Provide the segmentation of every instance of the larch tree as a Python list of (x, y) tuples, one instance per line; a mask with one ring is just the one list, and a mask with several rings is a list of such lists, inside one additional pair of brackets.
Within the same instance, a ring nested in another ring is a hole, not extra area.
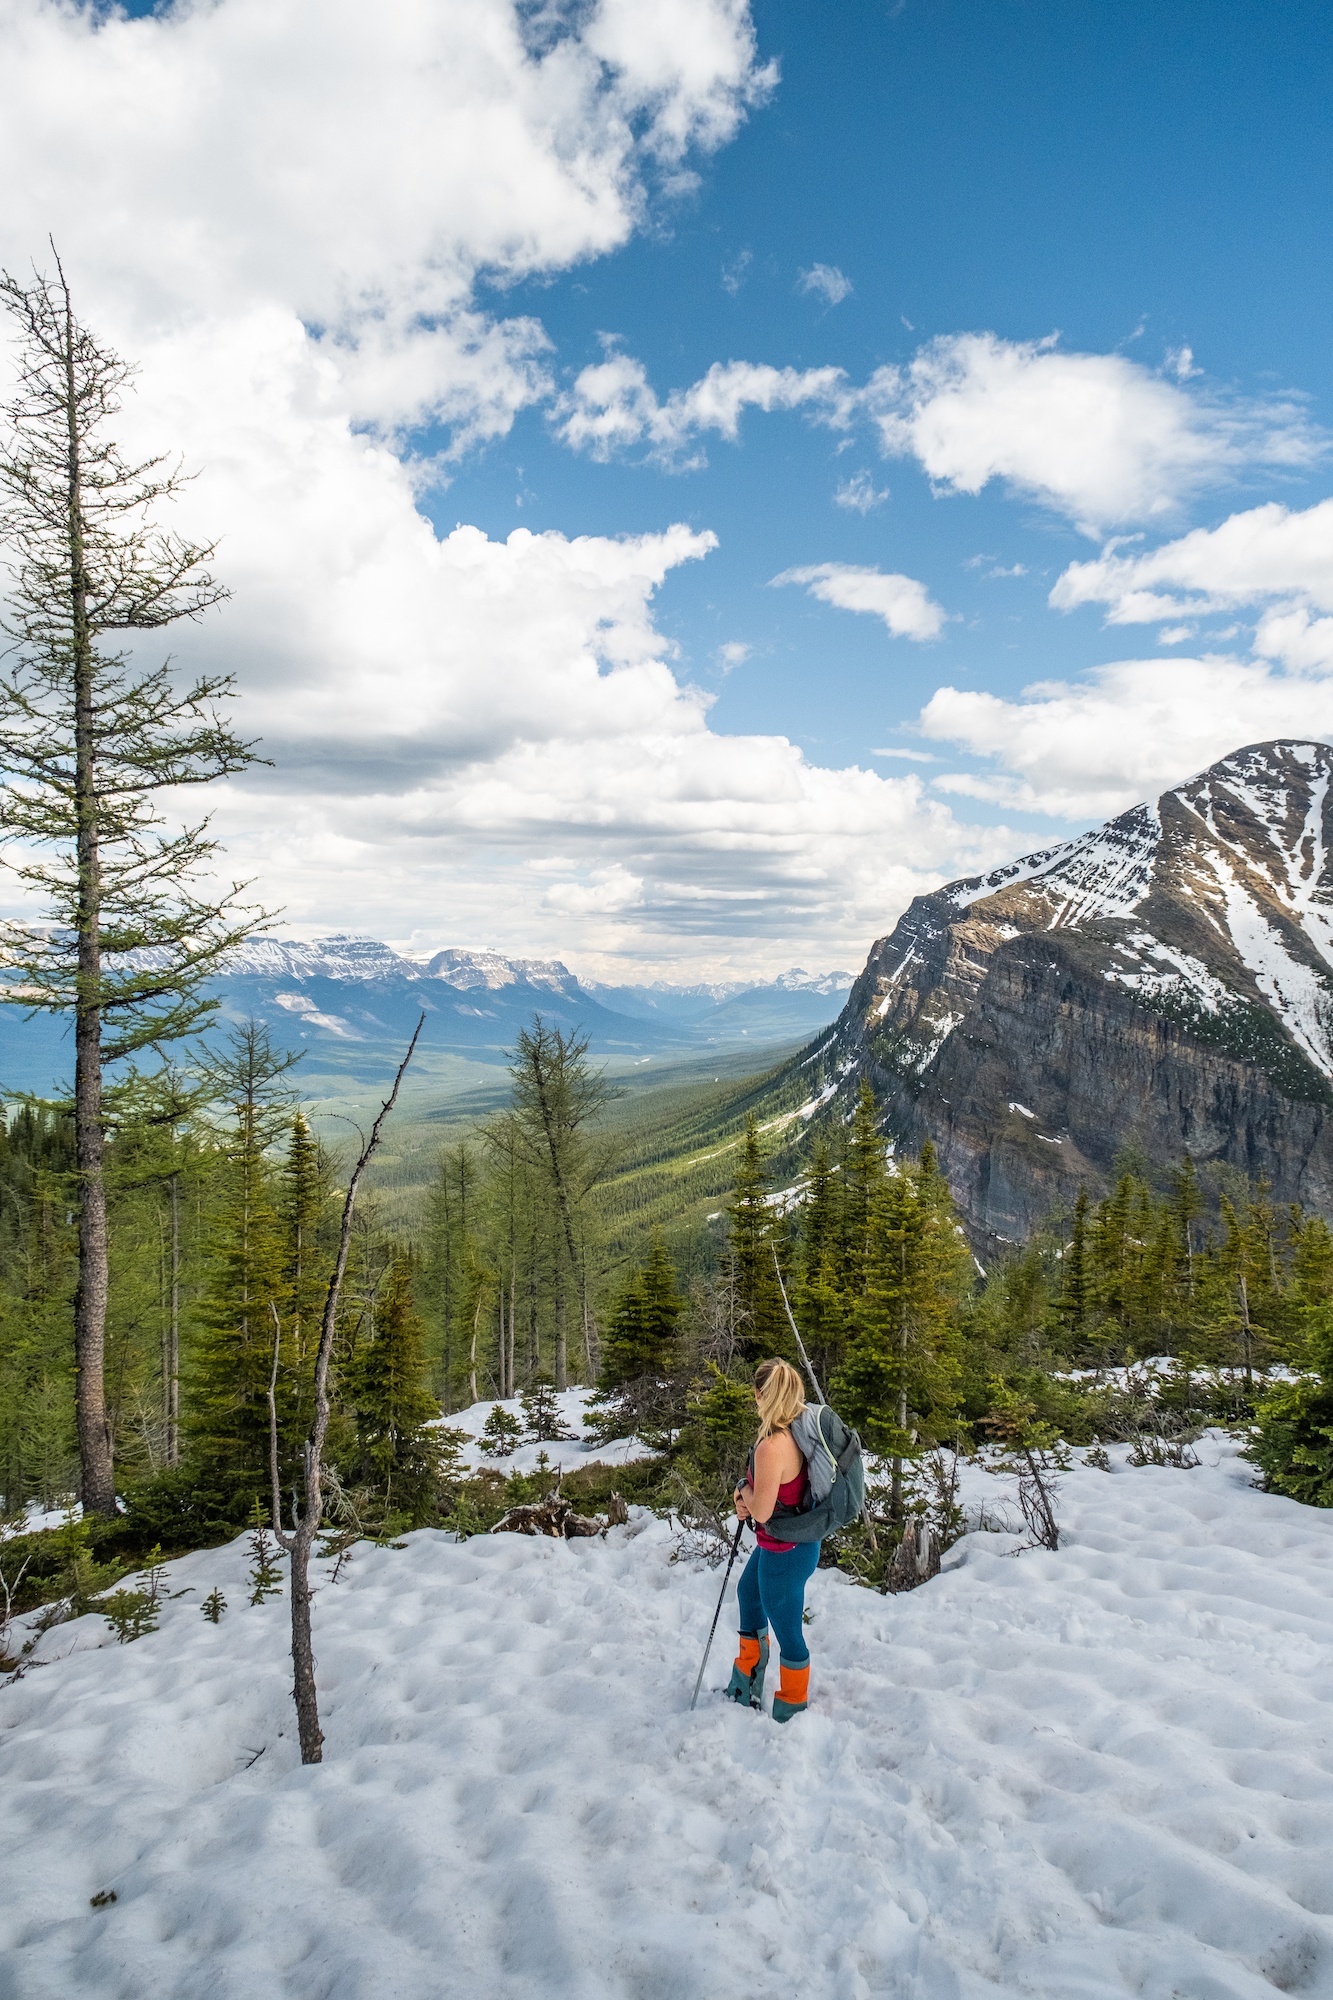
[(83, 1506), (93, 1514), (115, 1512), (115, 1477), (104, 1378), (108, 1278), (104, 1066), (193, 1031), (210, 1008), (202, 986), (227, 951), (256, 927), (256, 917), (238, 908), (239, 884), (220, 894), (199, 884), (217, 849), (206, 821), (176, 826), (163, 817), (162, 794), (240, 771), (255, 755), (224, 723), (217, 705), (233, 692), (229, 677), (207, 676), (182, 684), (167, 661), (143, 665), (111, 635), (150, 632), (202, 614), (226, 595), (207, 567), (214, 552), (154, 526), (155, 511), (179, 489), (180, 475), (161, 459), (130, 463), (111, 433), (132, 368), (78, 321), (58, 258), (55, 278), (0, 275), (0, 299), (17, 337), (17, 383), (0, 446), (0, 550), (7, 568), (4, 629), (10, 643), (0, 667), (0, 832), (11, 844), (4, 858), (34, 906), (33, 918), (0, 928), (7, 1000), (73, 1015), (75, 1167), (78, 1190), (78, 1282), (74, 1313), (77, 1425)]

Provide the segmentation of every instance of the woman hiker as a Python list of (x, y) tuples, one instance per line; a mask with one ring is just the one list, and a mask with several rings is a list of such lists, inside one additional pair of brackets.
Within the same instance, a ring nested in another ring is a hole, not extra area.
[(819, 1563), (819, 1541), (794, 1544), (781, 1540), (781, 1521), (771, 1519), (777, 1506), (798, 1510), (807, 1495), (807, 1466), (789, 1428), (806, 1404), (802, 1380), (795, 1368), (780, 1358), (763, 1361), (755, 1374), (755, 1395), (761, 1424), (750, 1476), (734, 1493), (737, 1517), (753, 1520), (757, 1544), (738, 1582), (739, 1652), (725, 1694), (742, 1705), (760, 1708), (769, 1650), (768, 1626), (776, 1633), (780, 1654), (780, 1684), (771, 1709), (774, 1719), (783, 1723), (808, 1705), (809, 1654), (803, 1634), (803, 1602), (806, 1583)]

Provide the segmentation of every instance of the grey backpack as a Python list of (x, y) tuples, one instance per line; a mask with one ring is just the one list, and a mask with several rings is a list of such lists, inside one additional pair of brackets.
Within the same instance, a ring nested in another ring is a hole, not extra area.
[(832, 1408), (823, 1404), (807, 1404), (791, 1425), (791, 1435), (807, 1461), (808, 1493), (804, 1506), (792, 1510), (779, 1503), (766, 1526), (774, 1539), (796, 1543), (817, 1542), (846, 1526), (862, 1513), (865, 1497), (865, 1476), (860, 1441), (856, 1432), (848, 1428)]

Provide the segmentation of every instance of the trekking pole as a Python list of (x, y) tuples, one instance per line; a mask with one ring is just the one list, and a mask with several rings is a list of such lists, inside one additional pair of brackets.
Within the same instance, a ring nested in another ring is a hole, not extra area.
[(726, 1588), (745, 1524), (743, 1519), (739, 1519), (717, 1605), (690, 1704), (691, 1712), (695, 1709), (721, 1610)]
[(817, 1402), (823, 1404), (825, 1399), (806, 1351), (788, 1299), (775, 1246), (771, 1245), (777, 1278), (785, 1310), (794, 1335), (801, 1358), (814, 1390)]

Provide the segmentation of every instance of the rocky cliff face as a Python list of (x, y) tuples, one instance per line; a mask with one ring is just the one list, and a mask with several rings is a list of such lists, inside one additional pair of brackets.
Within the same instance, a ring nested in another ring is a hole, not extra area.
[(1153, 1160), (1219, 1161), (1270, 1180), (1276, 1197), (1333, 1212), (1333, 752), (1326, 744), (1280, 741), (1251, 746), (1090, 834), (915, 900), (890, 936), (877, 942), (818, 1061), (840, 1109), (866, 1074), (886, 1112), (886, 1127), (912, 1148), (933, 1139), (964, 1215), (978, 1235), (1020, 1238), (1057, 1198), (1072, 1199), (1079, 1183), (1103, 1184), (1120, 1150), (1135, 1143)]

